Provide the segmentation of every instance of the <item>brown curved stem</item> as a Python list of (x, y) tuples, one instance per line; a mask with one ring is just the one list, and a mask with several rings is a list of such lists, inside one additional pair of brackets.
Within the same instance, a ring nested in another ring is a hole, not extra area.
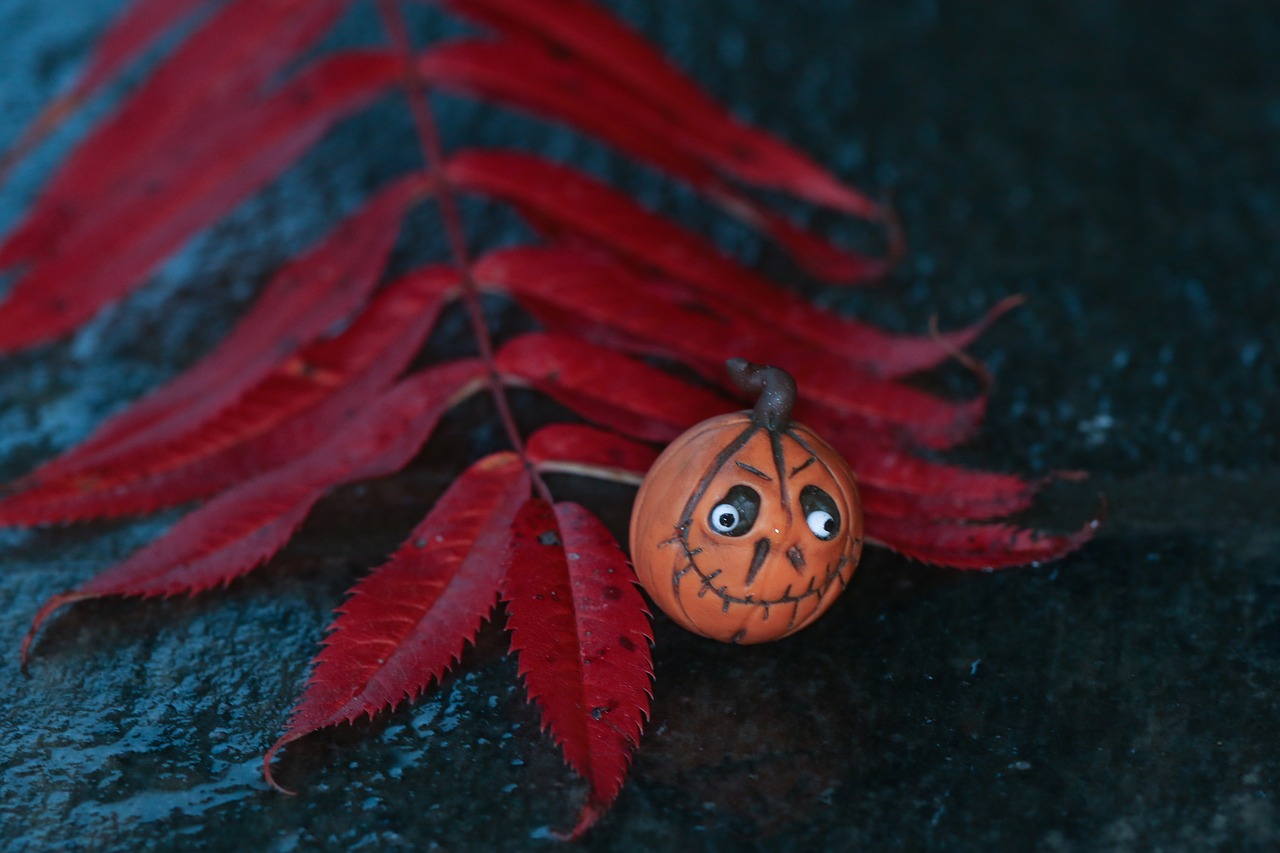
[(454, 264), (462, 281), (462, 296), (480, 354), (488, 366), (488, 383), (505, 432), (528, 472), (538, 496), (550, 503), (554, 500), (540, 473), (528, 457), (506, 395), (504, 382), (496, 368), (492, 340), (482, 312), (478, 287), (473, 276), (456, 196), (445, 177), (443, 149), (436, 123), (428, 105), (429, 87), (417, 68), (413, 46), (406, 23), (395, 0), (378, 0), (379, 13), (394, 44), (405, 60), (404, 87), (429, 172), (434, 175), (438, 201)]
[(781, 368), (755, 364), (743, 358), (733, 358), (726, 361), (726, 368), (737, 387), (745, 393), (758, 395), (753, 414), (753, 422), (758, 426), (777, 432), (789, 428), (797, 392), (796, 383), (792, 376)]

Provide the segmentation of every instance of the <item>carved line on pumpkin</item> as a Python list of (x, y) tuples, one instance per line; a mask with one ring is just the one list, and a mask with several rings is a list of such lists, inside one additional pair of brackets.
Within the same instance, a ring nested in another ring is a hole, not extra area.
[[(781, 439), (783, 434), (769, 429), (768, 433), (774, 462), (778, 473), (781, 505), (786, 515), (788, 525), (794, 524), (794, 520), (789, 493), (785, 455)], [(792, 430), (788, 427), (786, 434), (794, 437)]]
[(692, 514), (697, 504), (705, 494), (716, 474), (747, 442), (760, 427), (751, 424), (732, 442), (721, 451), (701, 479), (686, 504), (682, 513), (678, 527), (678, 535), (687, 552), (687, 530), (692, 521)]

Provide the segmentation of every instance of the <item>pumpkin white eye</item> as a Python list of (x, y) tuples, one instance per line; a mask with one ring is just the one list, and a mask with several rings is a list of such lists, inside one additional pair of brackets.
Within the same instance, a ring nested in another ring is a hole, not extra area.
[(824, 491), (813, 485), (807, 485), (800, 492), (800, 503), (810, 530), (819, 540), (828, 541), (834, 538), (840, 531), (840, 516), (834, 500)]
[(721, 534), (727, 534), (735, 528), (739, 522), (739, 511), (730, 504), (718, 504), (711, 512), (710, 520), (712, 528)]
[(838, 524), (831, 514), (823, 510), (815, 510), (807, 515), (806, 520), (811, 532), (820, 539), (829, 540), (838, 531)]
[(713, 531), (724, 536), (738, 537), (746, 534), (754, 526), (760, 507), (760, 496), (754, 489), (743, 485), (736, 485), (731, 488), (726, 495), (715, 504), (708, 517), (708, 523)]

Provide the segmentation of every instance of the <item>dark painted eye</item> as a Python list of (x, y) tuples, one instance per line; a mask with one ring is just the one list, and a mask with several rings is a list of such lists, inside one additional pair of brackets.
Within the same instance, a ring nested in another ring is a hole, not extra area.
[(828, 541), (835, 537), (840, 529), (840, 516), (834, 500), (824, 491), (813, 485), (807, 485), (800, 491), (800, 504), (810, 530), (820, 540)]
[(731, 488), (725, 496), (716, 503), (709, 516), (709, 523), (713, 531), (723, 535), (735, 537), (745, 535), (755, 523), (760, 507), (760, 496), (754, 489), (743, 485), (738, 485)]

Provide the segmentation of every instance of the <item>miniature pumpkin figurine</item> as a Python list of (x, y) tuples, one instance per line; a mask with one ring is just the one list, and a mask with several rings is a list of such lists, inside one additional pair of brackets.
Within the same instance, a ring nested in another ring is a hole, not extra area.
[(825, 612), (849, 581), (860, 556), (863, 540), (862, 510), (853, 474), (838, 452), (808, 429), (790, 420), (796, 390), (793, 378), (780, 368), (758, 366), (738, 357), (726, 363), (732, 378), (744, 392), (760, 394), (755, 409), (715, 417), (698, 424), (672, 442), (651, 467), (640, 488), (632, 513), (630, 535), (633, 562), (640, 582), (662, 610), (690, 631), (725, 642), (758, 643), (781, 638), (804, 628)]

